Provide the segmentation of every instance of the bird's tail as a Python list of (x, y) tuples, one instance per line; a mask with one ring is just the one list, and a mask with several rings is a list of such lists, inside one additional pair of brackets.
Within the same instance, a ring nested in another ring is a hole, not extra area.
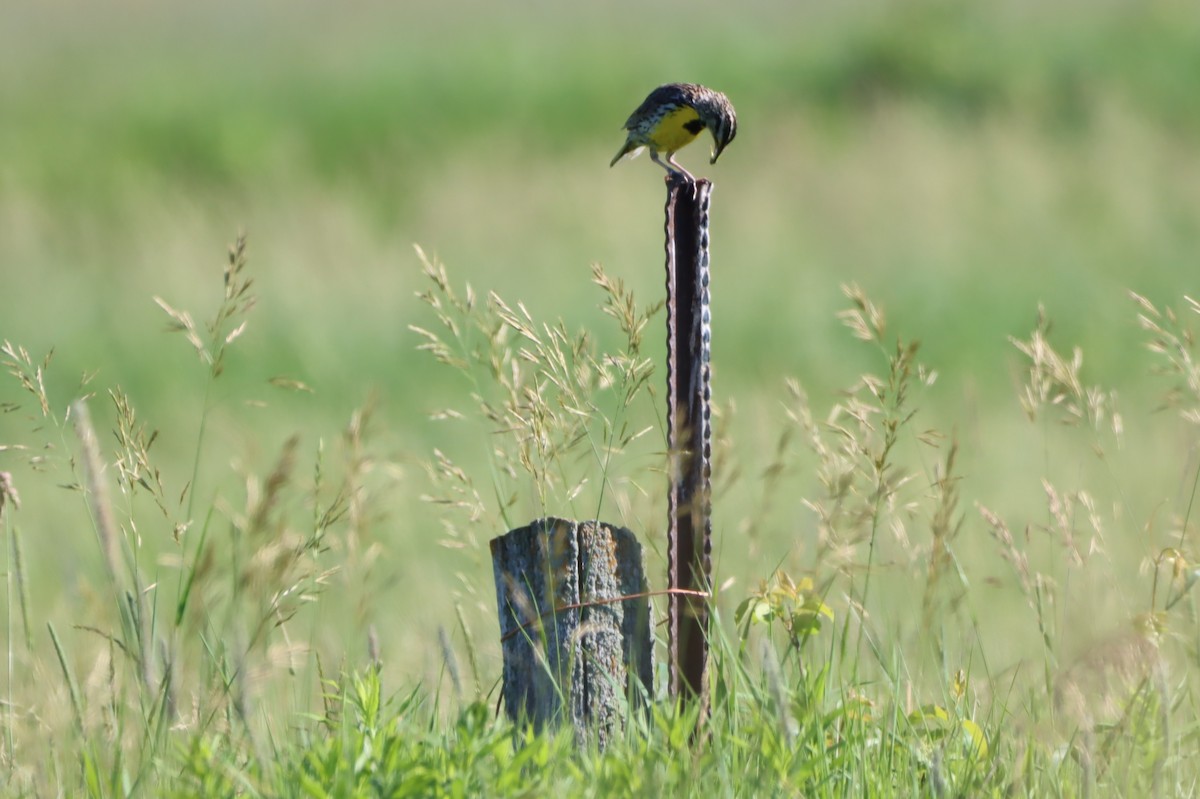
[(633, 157), (636, 157), (644, 147), (634, 145), (633, 143), (627, 140), (610, 162), (610, 168), (616, 164), (622, 157), (631, 152), (633, 153)]

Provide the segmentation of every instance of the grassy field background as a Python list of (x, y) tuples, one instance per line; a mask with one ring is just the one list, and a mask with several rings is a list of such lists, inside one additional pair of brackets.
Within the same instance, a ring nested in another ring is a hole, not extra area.
[[(833, 559), (807, 500), (822, 502), (821, 460), (788, 417), (787, 377), (799, 379), (820, 422), (865, 372), (886, 375), (895, 337), (921, 342), (918, 359), (939, 377), (907, 400), (916, 413), (894, 451), (913, 479), (889, 496), (872, 561), (868, 629), (907, 659), (916, 696), (958, 668), (975, 669), (985, 693), (1004, 675), (1063, 670), (1162, 605), (1149, 564), (1168, 546), (1195, 558), (1196, 427), (1161, 402), (1176, 384), (1191, 407), (1200, 392), (1176, 376), (1159, 377), (1130, 290), (1192, 322), (1183, 296), (1200, 296), (1200, 13), (1176, 3), (761, 3), (617, 4), (581, 9), (542, 3), (269, 4), (17, 4), (0, 27), (0, 338), (26, 348), (34, 365), (54, 350), (44, 375), (49, 417), (17, 380), (0, 381), (0, 471), (10, 472), (22, 506), (4, 510), (4, 530), (21, 541), (28, 633), (10, 579), (8, 684), (12, 760), (38, 764), (38, 738), (69, 723), (68, 690), (45, 627), (53, 622), (85, 693), (101, 704), (114, 651), (102, 634), (117, 623), (87, 502), (66, 487), (84, 480), (67, 407), (86, 393), (147, 600), (166, 617), (186, 577), (199, 569), (198, 531), (211, 549), (197, 618), (181, 625), (180, 653), (263, 647), (252, 677), (264, 715), (282, 727), (314, 697), (316, 655), (329, 670), (367, 663), (371, 628), (391, 685), (438, 684), (444, 669), (439, 627), (479, 655), (485, 692), (500, 672), (487, 537), (504, 531), (496, 494), (517, 493), (507, 520), (518, 526), (541, 512), (529, 480), (493, 480), (494, 433), (485, 422), (431, 420), (444, 407), (470, 413), (472, 383), (431, 358), (409, 326), (436, 328), (436, 317), (415, 293), (429, 289), (414, 243), (446, 266), (455, 290), (497, 295), (614, 350), (623, 341), (590, 277), (596, 261), (647, 306), (662, 297), (662, 174), (646, 158), (607, 169), (626, 115), (654, 85), (680, 79), (722, 88), (738, 107), (739, 137), (715, 167), (702, 166), (707, 143), (682, 152), (681, 162), (714, 180), (713, 234), (715, 394), (723, 407), (715, 527), (725, 613), (776, 568), (830, 577), (828, 602), (842, 619), (855, 615), (867, 560), (863, 539)], [(274, 531), (300, 530), (344, 488), (354, 498), (311, 560), (325, 587), (288, 622), (247, 645), (234, 617), (248, 595), (271, 607), (271, 576), (218, 580), (264, 551), (242, 538), (290, 435), (301, 437)], [(650, 320), (645, 353), (658, 369), (627, 418), (652, 430), (619, 459), (623, 484), (606, 492), (599, 516), (635, 528), (649, 544), (651, 574), (662, 573), (662, 315)], [(1082, 349), (1081, 384), (1115, 393), (1123, 434), (1106, 417), (1064, 427), (1065, 402), (1029, 420), (1018, 399), (1029, 365), (1010, 339), (1029, 339), (1042, 305), (1053, 324), (1049, 340), (1063, 354)], [(215, 381), (153, 298), (207, 320), (220, 306), (225, 248), (244, 230), (256, 304)], [(933, 543), (926, 514), (953, 435), (957, 443), (953, 589), (936, 636), (920, 618)], [(162, 477), (161, 512), (149, 492), (120, 495), (111, 388), (119, 386), (156, 438), (149, 452)], [(1003, 517), (1046, 585), (1049, 641), (976, 503)], [(434, 447), (465, 469), (483, 499), (481, 519), (426, 501)], [(855, 340), (840, 319), (844, 283), (856, 283), (888, 316), (882, 346)], [(1199, 642), (1192, 604), (1177, 635), (1175, 684), (1192, 686)], [(592, 480), (577, 501), (545, 511), (586, 518), (600, 501), (594, 462), (571, 467)], [(361, 436), (346, 435), (363, 408), (371, 409)], [(945, 436), (937, 450), (919, 442), (929, 428)], [(1181, 712), (1194, 714), (1195, 696), (1181, 687)], [(178, 669), (205, 672), (181, 654)]]

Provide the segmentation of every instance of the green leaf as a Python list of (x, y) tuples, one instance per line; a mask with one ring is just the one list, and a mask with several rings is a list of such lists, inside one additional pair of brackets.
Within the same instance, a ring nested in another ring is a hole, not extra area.
[(981, 727), (970, 719), (961, 719), (959, 724), (969, 741), (977, 756), (981, 759), (987, 758), (989, 753), (989, 749), (986, 737)]

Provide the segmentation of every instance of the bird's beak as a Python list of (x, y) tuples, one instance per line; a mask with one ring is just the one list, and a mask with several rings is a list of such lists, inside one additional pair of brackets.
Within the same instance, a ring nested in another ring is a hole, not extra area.
[(725, 146), (715, 139), (714, 141), (710, 164), (715, 164), (715, 163), (721, 154)]

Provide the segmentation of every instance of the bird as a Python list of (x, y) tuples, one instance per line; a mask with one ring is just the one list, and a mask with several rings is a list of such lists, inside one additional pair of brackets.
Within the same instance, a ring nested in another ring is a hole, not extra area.
[[(630, 152), (637, 154), (643, 148), (649, 148), (651, 159), (672, 174), (678, 174), (693, 182), (694, 177), (674, 160), (675, 152), (690, 143), (707, 127), (714, 141), (710, 163), (714, 163), (737, 134), (737, 122), (733, 105), (725, 94), (698, 84), (670, 83), (655, 88), (630, 116), (623, 126), (628, 132), (627, 139), (610, 163), (610, 168)], [(660, 151), (666, 154), (665, 161), (659, 158)]]

